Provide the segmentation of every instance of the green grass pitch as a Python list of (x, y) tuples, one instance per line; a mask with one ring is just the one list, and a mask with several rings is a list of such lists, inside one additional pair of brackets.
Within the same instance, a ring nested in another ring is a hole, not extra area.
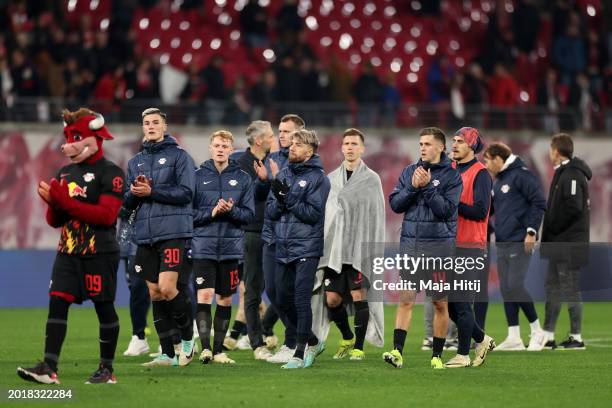
[[(67, 338), (62, 351), (59, 375), (62, 384), (56, 387), (73, 389), (73, 400), (60, 402), (22, 401), (7, 401), (7, 389), (41, 388), (42, 386), (22, 381), (16, 374), (17, 365), (30, 366), (42, 357), (46, 309), (0, 309), (0, 340), (0, 406), (41, 406), (45, 405), (75, 407), (244, 407), (418, 407), (426, 405), (432, 407), (488, 407), (492, 406), (581, 407), (612, 406), (612, 304), (606, 303), (585, 304), (583, 335), (587, 344), (587, 351), (492, 352), (483, 367), (434, 371), (429, 368), (430, 353), (419, 350), (423, 334), (422, 307), (416, 307), (404, 354), (404, 368), (397, 370), (382, 362), (381, 355), (391, 345), (395, 306), (386, 306), (386, 346), (384, 350), (366, 346), (366, 360), (359, 362), (332, 359), (339, 336), (336, 328), (332, 327), (325, 351), (312, 368), (285, 372), (277, 365), (255, 361), (249, 351), (229, 352), (237, 362), (236, 366), (202, 365), (195, 361), (188, 367), (167, 367), (147, 368), (139, 366), (147, 357), (126, 358), (121, 355), (131, 334), (128, 310), (120, 309), (121, 331), (115, 368), (119, 383), (115, 385), (85, 385), (84, 382), (97, 366), (98, 353), (96, 316), (92, 308), (75, 307), (70, 312)], [(500, 343), (507, 334), (501, 305), (491, 305), (487, 321), (487, 331)], [(567, 313), (564, 309), (559, 320), (557, 340), (561, 340), (568, 331)], [(521, 315), (523, 340), (528, 341), (528, 326)], [(155, 335), (148, 338), (153, 348), (157, 345)], [(454, 352), (445, 351), (444, 360), (450, 358)], [(543, 317), (543, 304), (538, 304), (538, 310)]]

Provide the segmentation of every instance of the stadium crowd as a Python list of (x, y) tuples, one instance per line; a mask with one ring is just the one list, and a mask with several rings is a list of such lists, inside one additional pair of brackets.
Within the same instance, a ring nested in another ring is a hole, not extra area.
[[(422, 93), (407, 87), (406, 79), (366, 61), (352, 65), (343, 57), (323, 55), (309, 42), (309, 30), (299, 12), (297, 0), (286, 0), (274, 15), (257, 1), (242, 2), (238, 17), (242, 46), (256, 63), (255, 75), (227, 75), (238, 69), (220, 53), (199, 64), (193, 63), (186, 68), (188, 79), (178, 100), (184, 104), (216, 108), (220, 113), (208, 115), (205, 122), (238, 124), (261, 117), (268, 118), (271, 105), (288, 102), (355, 104), (364, 107), (359, 116), (359, 125), (395, 125), (397, 111), (407, 102), (450, 107), (449, 127), (459, 123), (466, 106), (478, 112), (484, 108), (511, 110), (526, 104), (535, 106), (547, 113), (544, 126), (547, 131), (597, 128), (603, 111), (612, 103), (612, 66), (609, 58), (612, 36), (606, 24), (610, 10), (605, 7), (594, 17), (594, 8), (583, 1), (565, 0), (549, 1), (517, 0), (508, 12), (505, 1), (497, 1), (489, 12), (485, 35), (477, 54), (461, 68), (441, 47), (418, 80), (422, 85)], [(134, 21), (138, 12), (156, 9), (169, 13), (174, 4), (167, 0), (112, 1), (109, 17), (98, 25), (85, 13), (76, 20), (70, 19), (65, 2), (13, 0), (0, 4), (0, 22), (5, 28), (0, 36), (0, 86), (3, 106), (12, 107), (23, 98), (49, 97), (62, 99), (70, 106), (89, 104), (104, 113), (117, 111), (125, 100), (160, 100), (160, 55), (139, 46)], [(410, 2), (393, 1), (397, 13), (426, 18), (439, 16), (444, 1)], [(182, 11), (194, 12), (205, 22), (210, 9), (204, 7), (204, 1), (178, 2)], [(553, 28), (546, 50), (537, 43), (546, 21)], [(535, 72), (524, 72), (525, 61), (544, 59)], [(505, 127), (509, 125), (503, 114), (491, 119), (491, 126)], [(563, 109), (578, 112), (577, 117), (555, 117)], [(275, 58), (269, 61), (259, 55), (263, 49), (271, 49)]]

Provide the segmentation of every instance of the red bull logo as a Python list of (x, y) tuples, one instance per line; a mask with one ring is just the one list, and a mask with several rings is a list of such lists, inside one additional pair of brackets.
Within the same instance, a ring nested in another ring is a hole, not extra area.
[(75, 182), (70, 182), (68, 185), (69, 189), (69, 193), (70, 197), (80, 196), (84, 198), (88, 197), (87, 196), (86, 192), (87, 190), (87, 186), (83, 187), (81, 187)]

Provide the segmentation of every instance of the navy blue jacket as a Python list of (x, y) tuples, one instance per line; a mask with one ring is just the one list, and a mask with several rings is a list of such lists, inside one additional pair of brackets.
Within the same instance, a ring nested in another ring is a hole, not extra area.
[(519, 157), (512, 155), (506, 160), (507, 167), (498, 174), (493, 185), (493, 205), (495, 209), (495, 230), (496, 242), (523, 242), (527, 233), (527, 228), (533, 228), (535, 232), (539, 230), (546, 207), (546, 203), (541, 185), (535, 176), (525, 165)]
[[(244, 254), (244, 244), (243, 240), (244, 232), (241, 227), (253, 221), (255, 211), (254, 207), (253, 186), (251, 178), (235, 161), (230, 159), (229, 164), (220, 174), (217, 170), (212, 159), (204, 162), (196, 172), (196, 190), (193, 205), (193, 212), (194, 234), (191, 247), (193, 259), (208, 259), (217, 261), (242, 259)], [(234, 204), (230, 212), (212, 217), (212, 211), (222, 197), (225, 201), (233, 198)]]
[(415, 189), (412, 185), (412, 176), (417, 167), (424, 166), (424, 162), (420, 160), (404, 169), (396, 186), (389, 197), (390, 206), (395, 213), (404, 213), (400, 239), (400, 243), (414, 247), (417, 242), (432, 242), (451, 243), (455, 241), (457, 230), (458, 207), (463, 186), (461, 177), (458, 171), (452, 167), (452, 162), (443, 152), (440, 162), (435, 164), (429, 164), (431, 172), (431, 181), (426, 187)]
[(300, 258), (319, 257), (323, 255), (325, 206), (330, 189), (330, 183), (324, 172), (319, 155), (314, 155), (304, 163), (289, 163), (277, 176), (277, 180), (284, 180), (291, 187), (285, 198), (285, 205), (280, 204), (272, 192), (269, 193), (266, 210), (266, 214), (272, 221), (276, 221), (274, 228), (276, 239), (276, 258), (279, 263), (290, 263)]
[[(235, 160), (242, 170), (249, 174), (252, 180), (255, 208), (255, 215), (253, 221), (248, 224), (243, 226), (243, 230), (251, 232), (260, 233), (262, 229), (264, 220), (265, 206), (269, 190), (270, 184), (259, 179), (259, 178), (254, 168), (254, 162), (258, 160), (251, 152), (250, 147), (242, 152), (235, 152), (230, 155), (230, 160)], [(267, 155), (262, 160), (263, 164), (267, 162)]]
[(137, 209), (134, 231), (136, 244), (150, 244), (171, 239), (184, 238), (188, 239), (192, 237), (193, 228), (192, 211), (192, 202), (195, 184), (195, 165), (193, 160), (187, 152), (180, 147), (172, 136), (166, 134), (163, 140), (157, 143), (145, 142), (142, 151), (128, 161), (128, 176), (127, 181), (131, 184), (140, 174), (152, 179), (152, 191), (149, 197), (141, 198), (134, 196), (128, 187), (124, 197), (124, 206), (129, 210)]
[[(265, 165), (267, 169), (270, 181), (272, 180), (272, 173), (270, 167), (270, 159), (274, 160), (278, 164), (279, 171), (284, 169), (288, 164), (288, 154), (289, 148), (285, 148), (281, 147), (279, 151), (273, 152), (269, 154), (265, 162)], [(270, 245), (276, 244), (275, 243), (274, 222), (265, 213), (264, 218), (264, 224), (262, 230), (261, 237), (263, 241)]]

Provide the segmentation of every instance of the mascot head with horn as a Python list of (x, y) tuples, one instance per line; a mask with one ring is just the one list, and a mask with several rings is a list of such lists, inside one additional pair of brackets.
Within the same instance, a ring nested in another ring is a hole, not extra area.
[(61, 146), (62, 152), (70, 159), (72, 163), (78, 163), (85, 162), (90, 164), (95, 162), (103, 156), (103, 151), (102, 144), (104, 140), (112, 140), (113, 137), (105, 126), (105, 122), (103, 116), (86, 108), (81, 108), (74, 112), (66, 110), (62, 112), (64, 123), (64, 134), (66, 143)]

